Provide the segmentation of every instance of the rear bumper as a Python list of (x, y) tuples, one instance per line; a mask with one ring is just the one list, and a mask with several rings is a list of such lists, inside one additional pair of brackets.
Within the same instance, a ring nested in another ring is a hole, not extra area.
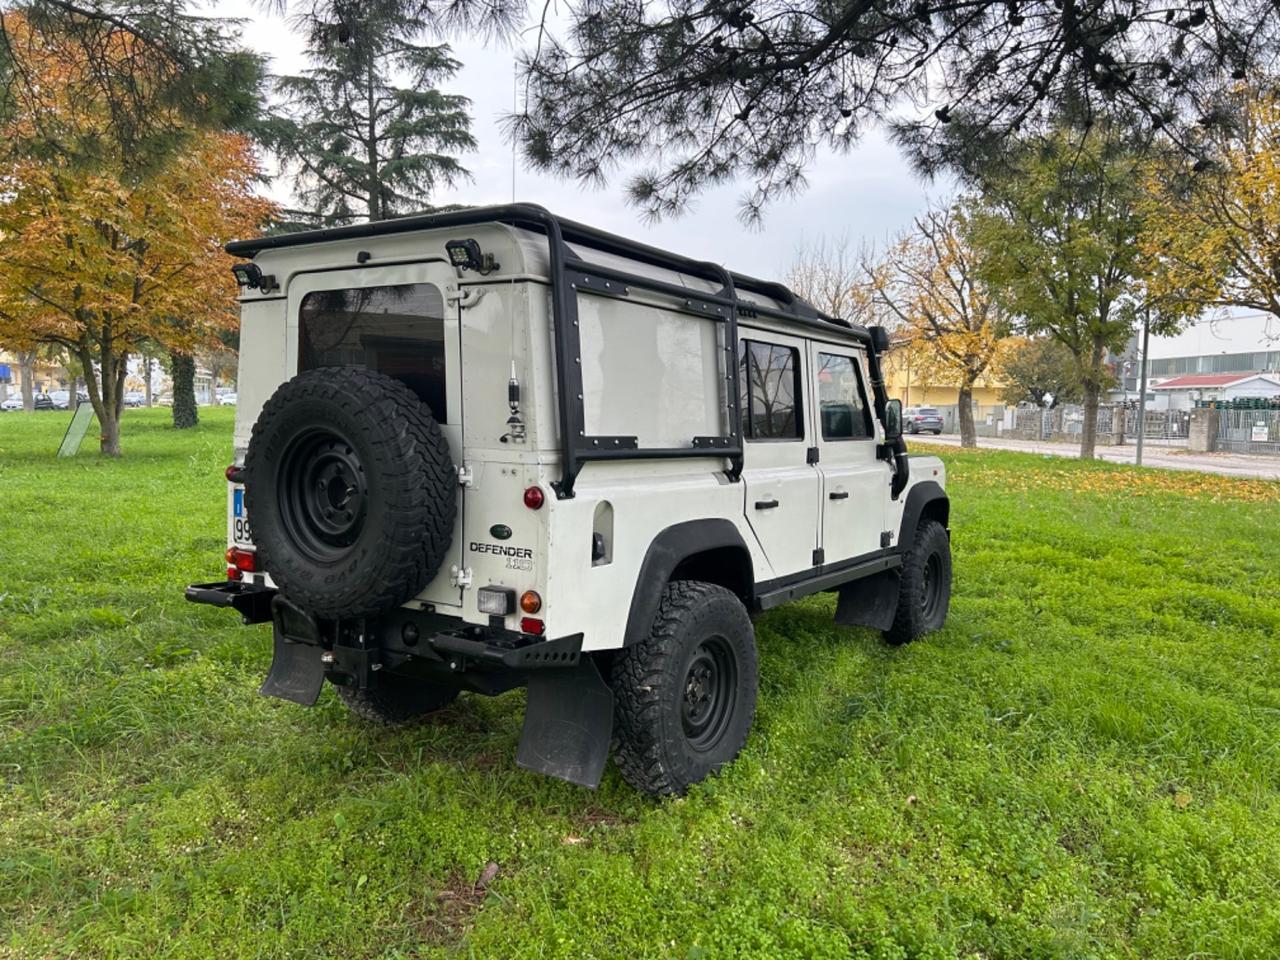
[(185, 598), (191, 602), (236, 609), (245, 625), (270, 622), (272, 618), (272, 600), (277, 592), (274, 588), (238, 581), (227, 581), (219, 583), (195, 584), (186, 587)]

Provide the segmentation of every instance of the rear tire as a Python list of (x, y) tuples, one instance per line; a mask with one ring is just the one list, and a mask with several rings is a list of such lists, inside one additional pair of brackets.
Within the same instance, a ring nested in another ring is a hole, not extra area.
[(356, 716), (373, 723), (389, 726), (402, 725), (448, 706), (458, 697), (458, 689), (432, 682), (383, 672), (377, 677), (376, 686), (362, 690), (353, 687), (336, 686), (338, 696)]
[(893, 625), (883, 635), (887, 642), (894, 645), (905, 644), (941, 627), (944, 623), (948, 612), (952, 572), (949, 538), (945, 528), (936, 521), (927, 518), (917, 525), (914, 541), (901, 567), (899, 597)]
[(655, 796), (680, 794), (735, 758), (743, 747), (754, 717), (758, 678), (758, 665), (752, 623), (739, 597), (723, 587), (698, 581), (678, 581), (667, 584), (649, 636), (618, 653), (611, 670), (611, 685), (615, 694), (616, 736), (615, 762), (624, 780), (637, 789)]

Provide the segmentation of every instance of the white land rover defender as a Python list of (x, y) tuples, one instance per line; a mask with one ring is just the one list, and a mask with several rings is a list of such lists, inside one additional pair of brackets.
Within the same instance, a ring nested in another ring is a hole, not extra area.
[(822, 591), (837, 592), (836, 622), (875, 627), (896, 644), (942, 626), (950, 595), (949, 507), (940, 460), (905, 456), (899, 402), (887, 400), (879, 365), (887, 334), (823, 315), (786, 289), (558, 218), (533, 205), (514, 205), (423, 216), (230, 243), (243, 293), (234, 465), (228, 467), (227, 582), (188, 587), (189, 600), (235, 608), (247, 623), (273, 623), (275, 656), (262, 693), (312, 705), (327, 678), (358, 716), (397, 723), (444, 707), (463, 689), (491, 695), (525, 684), (529, 694), (517, 763), (589, 787), (599, 783), (611, 742), (622, 777), (653, 794), (679, 793), (738, 755), (753, 720), (758, 678), (752, 616), (777, 604)]

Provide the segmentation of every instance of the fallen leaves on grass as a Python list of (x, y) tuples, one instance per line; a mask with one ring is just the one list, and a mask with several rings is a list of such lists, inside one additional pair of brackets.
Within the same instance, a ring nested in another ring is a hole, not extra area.
[(1070, 464), (1042, 467), (1031, 473), (1008, 467), (952, 462), (948, 469), (948, 480), (975, 486), (1002, 488), (1010, 492), (1029, 493), (1044, 490), (1126, 496), (1163, 495), (1200, 497), (1212, 502), (1233, 501), (1262, 503), (1269, 502), (1280, 503), (1280, 482), (1251, 478), (1238, 478), (1200, 473)]

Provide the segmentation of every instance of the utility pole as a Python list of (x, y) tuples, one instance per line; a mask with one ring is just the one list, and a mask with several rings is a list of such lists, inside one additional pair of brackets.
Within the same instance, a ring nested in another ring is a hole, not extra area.
[(1146, 385), (1148, 363), (1150, 310), (1149, 306), (1144, 309), (1143, 322), (1143, 340), (1138, 382), (1139, 396), (1138, 420), (1136, 449), (1136, 465), (1141, 466), (1142, 462), (1145, 427)]

